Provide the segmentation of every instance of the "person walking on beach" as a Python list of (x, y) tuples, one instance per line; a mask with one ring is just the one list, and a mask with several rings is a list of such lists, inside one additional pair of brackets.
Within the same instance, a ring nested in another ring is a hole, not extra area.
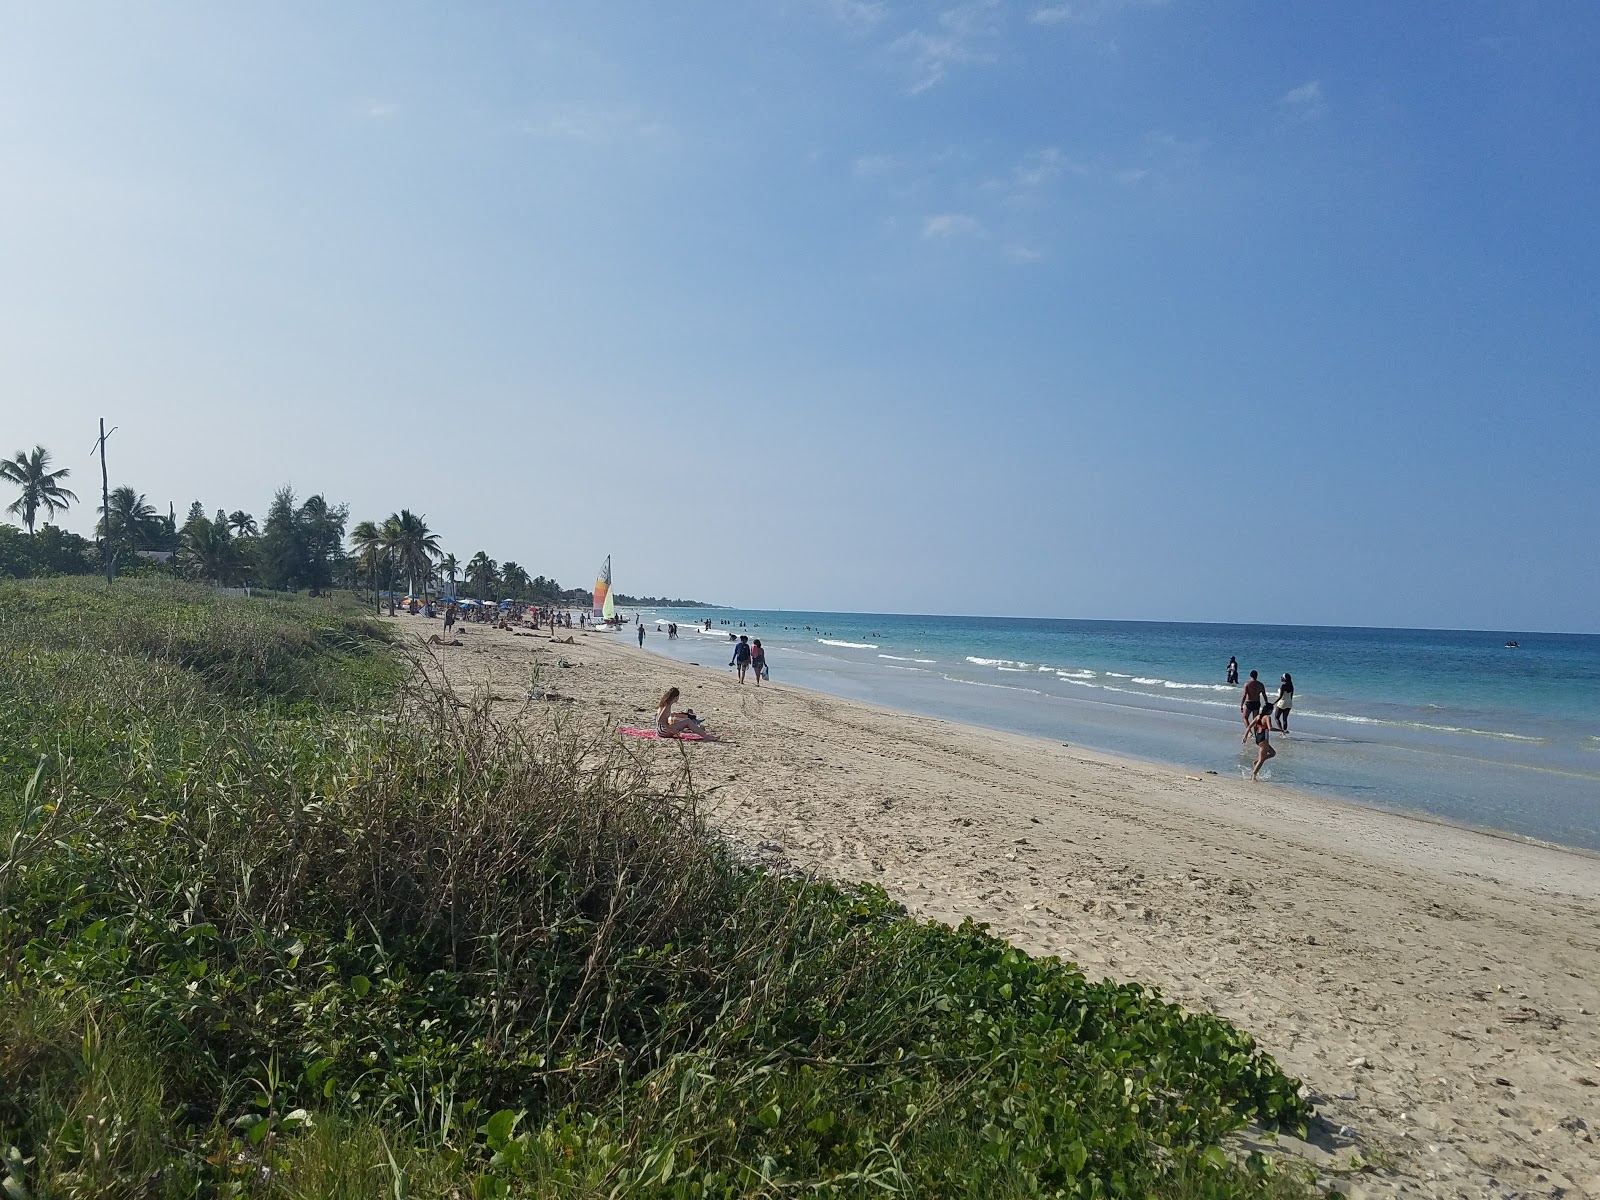
[(1226, 668), (1226, 683), (1230, 685), (1238, 685), (1239, 680), (1237, 658), (1231, 655)]
[(1285, 672), (1282, 676), (1280, 682), (1280, 689), (1273, 710), (1279, 731), (1287, 733), (1289, 716), (1292, 706), (1294, 687), (1292, 679), (1289, 673)]
[(763, 678), (767, 676), (765, 653), (760, 638), (754, 640), (750, 651), (751, 657), (750, 664), (754, 674), (756, 687), (759, 687)]
[(739, 682), (743, 684), (751, 659), (751, 650), (747, 636), (740, 636), (733, 649), (733, 656), (729, 665), (735, 667)]
[(1249, 680), (1244, 686), (1240, 704), (1242, 718), (1247, 727), (1254, 718), (1261, 712), (1266, 693), (1265, 686), (1258, 680), (1258, 671), (1252, 670), (1249, 674)]
[(457, 607), (454, 602), (446, 606), (444, 617), (444, 628), (447, 639), (457, 619)]
[(641, 649), (645, 639), (645, 627), (640, 623), (637, 630), (638, 644)]
[(1270, 745), (1269, 734), (1271, 727), (1271, 716), (1270, 711), (1259, 712), (1250, 719), (1242, 743), (1253, 735), (1258, 749), (1257, 757), (1252, 770), (1252, 780), (1258, 779), (1259, 772), (1267, 760), (1276, 756), (1276, 750)]

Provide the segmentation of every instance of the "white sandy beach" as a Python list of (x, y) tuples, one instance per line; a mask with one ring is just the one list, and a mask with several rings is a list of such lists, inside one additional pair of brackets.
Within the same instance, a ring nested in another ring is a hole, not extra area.
[[(953, 922), (972, 916), (1029, 951), (1076, 960), (1087, 973), (1149, 983), (1188, 1007), (1215, 1011), (1247, 1029), (1315, 1094), (1326, 1124), (1300, 1152), (1334, 1173), (1362, 1158), (1371, 1165), (1338, 1181), (1348, 1196), (1600, 1196), (1600, 957), (1600, 857), (1419, 820), (1284, 790), (881, 709), (783, 685), (740, 686), (722, 664), (690, 669), (635, 648), (633, 633), (577, 635), (572, 646), (468, 626), (461, 647), (435, 651), (455, 687), (488, 686), (504, 713), (541, 721), (558, 711), (589, 729), (652, 721), (656, 696), (672, 683), (729, 743), (689, 745), (629, 740), (630, 751), (669, 763), (687, 752), (708, 795), (708, 817), (748, 854), (836, 878), (878, 882), (917, 915)], [(541, 683), (575, 702), (529, 704), (524, 700), (535, 666)], [(439, 622), (399, 617), (407, 632), (438, 633)]]

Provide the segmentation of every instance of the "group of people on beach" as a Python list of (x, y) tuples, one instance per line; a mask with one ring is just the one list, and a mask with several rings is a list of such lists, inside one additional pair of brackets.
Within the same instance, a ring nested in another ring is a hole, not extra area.
[[(1292, 676), (1286, 672), (1281, 676), (1278, 694), (1269, 698), (1265, 684), (1261, 682), (1257, 671), (1251, 670), (1242, 691), (1240, 710), (1245, 729), (1241, 741), (1241, 745), (1253, 737), (1258, 750), (1251, 779), (1258, 778), (1262, 766), (1277, 754), (1270, 743), (1270, 733), (1274, 731), (1287, 733), (1294, 692)], [(1238, 684), (1238, 667), (1236, 657), (1230, 657), (1227, 669), (1227, 683)]]

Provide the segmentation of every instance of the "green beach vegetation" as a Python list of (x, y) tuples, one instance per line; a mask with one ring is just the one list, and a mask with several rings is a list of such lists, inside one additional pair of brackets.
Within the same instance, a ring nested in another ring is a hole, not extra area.
[(737, 863), (697, 817), (692, 755), (665, 782), (603, 731), (501, 725), (396, 653), (385, 627), (349, 596), (225, 596), (192, 584), (64, 579), (0, 584), (0, 1184), (8, 1197), (324, 1197), (1289, 1196), (1306, 1193), (1296, 1173), (1223, 1152), (1226, 1135), (1247, 1123), (1296, 1128), (1310, 1116), (1297, 1087), (1243, 1032), (1212, 1016), (1187, 1013), (1140, 986), (1089, 981), (1069, 965), (1030, 957), (969, 923), (958, 930), (910, 919), (878, 889), (779, 878)]

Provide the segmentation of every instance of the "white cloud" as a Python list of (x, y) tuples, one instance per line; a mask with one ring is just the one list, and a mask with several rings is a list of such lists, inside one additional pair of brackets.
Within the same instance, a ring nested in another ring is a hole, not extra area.
[(1320, 80), (1311, 80), (1290, 90), (1280, 98), (1277, 105), (1281, 126), (1285, 128), (1320, 117), (1327, 111), (1328, 106)]
[(1008, 261), (1019, 263), (1031, 263), (1039, 261), (1044, 258), (1044, 251), (1034, 246), (1023, 244), (1012, 244), (1004, 248), (1004, 255)]
[(953, 67), (994, 62), (998, 56), (995, 48), (1001, 31), (998, 0), (976, 0), (941, 11), (932, 30), (913, 30), (894, 40), (889, 47), (891, 53), (909, 60), (914, 77), (910, 91), (914, 94), (928, 90), (944, 80)]
[(950, 212), (928, 216), (923, 223), (922, 236), (926, 239), (946, 239), (959, 236), (981, 236), (984, 232), (984, 228), (978, 220), (967, 214)]
[(1019, 189), (1034, 190), (1058, 176), (1063, 168), (1064, 158), (1057, 147), (1049, 147), (1029, 154), (1014, 172), (1014, 183)]
[(363, 106), (361, 110), (363, 116), (373, 120), (379, 120), (391, 118), (398, 114), (400, 110), (398, 104), (387, 102), (372, 101)]
[(1291, 106), (1301, 106), (1314, 105), (1323, 103), (1323, 95), (1320, 80), (1312, 80), (1287, 92), (1281, 99), (1281, 103)]
[(1102, 176), (1107, 172), (1102, 164), (1072, 158), (1053, 146), (1031, 151), (1024, 155), (1008, 175), (985, 182), (982, 186), (985, 191), (999, 194), (1004, 202), (1011, 205), (1027, 205), (1036, 201), (1049, 184), (1064, 174), (1081, 179), (1088, 179)]

